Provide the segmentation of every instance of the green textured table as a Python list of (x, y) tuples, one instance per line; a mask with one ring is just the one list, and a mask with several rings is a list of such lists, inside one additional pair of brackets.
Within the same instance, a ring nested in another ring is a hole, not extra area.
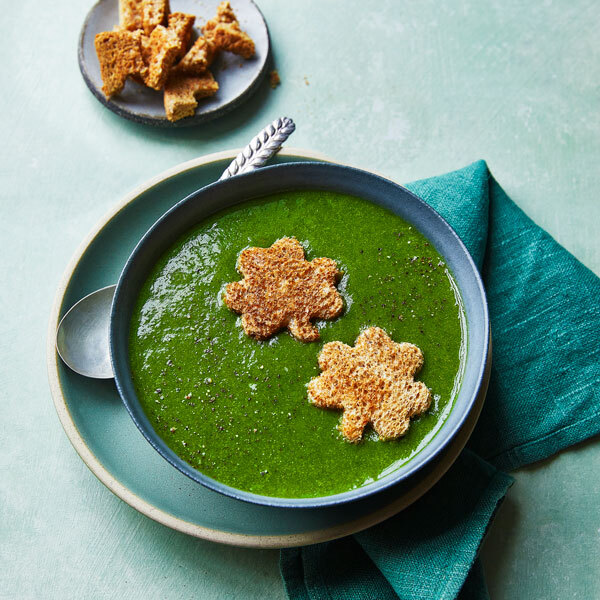
[[(522, 208), (595, 272), (600, 274), (600, 206), (597, 190), (600, 155), (600, 45), (597, 34), (600, 6), (595, 1), (539, 2), (535, 8), (514, 0), (441, 2), (264, 0), (259, 2), (270, 27), (275, 60), (283, 85), (272, 91), (266, 82), (244, 107), (219, 121), (192, 130), (157, 130), (127, 122), (104, 109), (84, 86), (76, 62), (77, 39), (89, 2), (35, 3), (31, 0), (4, 6), (5, 29), (0, 39), (3, 89), (0, 95), (2, 220), (1, 350), (2, 416), (0, 427), (0, 598), (282, 598), (284, 594), (277, 567), (278, 552), (235, 549), (187, 537), (147, 519), (112, 495), (94, 478), (71, 447), (55, 415), (44, 371), (46, 325), (54, 292), (68, 259), (95, 222), (129, 190), (165, 169), (196, 156), (243, 145), (262, 126), (283, 113), (294, 118), (298, 127), (292, 143), (403, 181), (438, 174), (484, 157), (498, 180)], [(600, 442), (594, 440), (520, 472), (485, 542), (483, 557), (492, 598), (600, 598)]]

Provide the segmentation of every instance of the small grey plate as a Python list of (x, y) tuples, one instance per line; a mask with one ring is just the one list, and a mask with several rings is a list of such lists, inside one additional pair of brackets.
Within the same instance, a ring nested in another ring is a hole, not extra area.
[[(127, 81), (123, 91), (109, 100), (103, 95), (100, 68), (94, 44), (95, 35), (104, 31), (111, 31), (119, 22), (118, 0), (99, 0), (88, 13), (80, 35), (78, 54), (80, 70), (86, 83), (91, 91), (102, 104), (120, 116), (138, 122), (161, 127), (183, 127), (197, 125), (225, 114), (239, 105), (255, 91), (266, 73), (270, 48), (270, 41), (266, 23), (260, 11), (252, 0), (232, 0), (231, 3), (242, 28), (255, 41), (256, 55), (248, 60), (227, 52), (220, 52), (210, 69), (220, 86), (217, 94), (210, 98), (200, 99), (194, 116), (171, 122), (166, 119), (163, 102), (163, 93), (150, 89), (131, 80)], [(197, 16), (194, 31), (198, 35), (203, 24), (215, 15), (219, 0), (171, 0), (171, 12), (183, 12)]]

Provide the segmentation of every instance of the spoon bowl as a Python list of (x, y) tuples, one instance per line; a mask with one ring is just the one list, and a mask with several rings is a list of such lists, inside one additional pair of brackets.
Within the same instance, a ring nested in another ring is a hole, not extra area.
[(113, 378), (113, 371), (110, 358), (109, 341), (110, 311), (115, 291), (117, 285), (111, 285), (91, 293), (83, 298), (73, 305), (60, 321), (57, 332), (56, 341), (56, 349), (62, 360), (74, 371), (87, 377), (101, 379), (108, 379)]

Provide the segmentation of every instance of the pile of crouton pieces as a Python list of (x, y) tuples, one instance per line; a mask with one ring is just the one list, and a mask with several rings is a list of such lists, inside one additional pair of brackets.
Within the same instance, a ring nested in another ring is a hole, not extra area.
[(218, 7), (216, 17), (208, 20), (202, 29), (202, 34), (191, 44), (195, 16), (179, 12), (170, 13), (169, 0), (119, 0), (120, 23), (114, 30), (100, 33), (95, 36), (95, 45), (100, 65), (104, 94), (108, 99), (121, 92), (128, 77), (155, 90), (164, 90), (164, 103), (167, 119), (173, 121), (194, 115), (199, 99), (215, 95), (219, 88), (209, 68), (219, 51), (228, 51), (247, 59), (255, 55), (254, 41), (242, 30), (229, 2), (224, 0)]

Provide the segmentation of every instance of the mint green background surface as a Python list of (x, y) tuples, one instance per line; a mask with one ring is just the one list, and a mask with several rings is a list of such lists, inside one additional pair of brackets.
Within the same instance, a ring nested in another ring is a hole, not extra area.
[[(597, 40), (598, 5), (588, 0), (527, 6), (520, 2), (380, 2), (374, 3), (263, 0), (259, 3), (269, 24), (282, 85), (273, 92), (266, 84), (243, 108), (218, 122), (187, 131), (159, 131), (122, 121), (94, 100), (79, 76), (76, 60), (77, 36), (89, 3), (55, 4), (24, 2), (5, 7), (6, 30), (0, 41), (2, 65), (0, 180), (2, 187), (2, 360), (1, 364), (3, 416), (0, 432), (2, 485), (0, 491), (0, 597), (39, 598), (225, 598), (284, 597), (275, 552), (232, 549), (192, 539), (150, 521), (110, 494), (91, 474), (72, 449), (54, 413), (45, 375), (45, 329), (54, 291), (69, 257), (94, 223), (126, 192), (164, 169), (195, 156), (245, 144), (260, 127), (280, 114), (289, 114), (299, 126), (292, 143), (405, 182), (454, 169), (483, 157), (506, 192), (537, 222), (595, 272), (600, 274), (600, 246), (597, 230), (600, 214), (596, 188), (600, 155), (600, 45)], [(600, 447), (595, 439), (555, 458), (516, 472), (516, 482), (492, 527), (482, 554), (492, 598), (587, 598), (600, 596), (600, 513), (598, 506)]]

